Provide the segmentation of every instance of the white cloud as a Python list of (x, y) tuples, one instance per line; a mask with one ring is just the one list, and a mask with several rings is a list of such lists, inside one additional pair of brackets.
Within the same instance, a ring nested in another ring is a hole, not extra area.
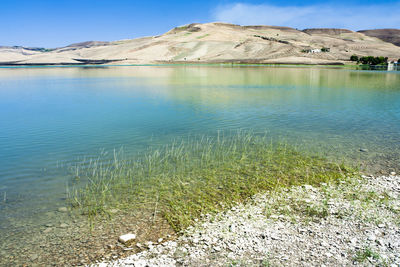
[(354, 30), (384, 28), (400, 28), (400, 17), (399, 13), (400, 7), (400, 2), (393, 3), (370, 5), (353, 5), (349, 6), (341, 5), (319, 5), (297, 6), (279, 6), (267, 4), (254, 5), (252, 4), (239, 3), (219, 6), (214, 11), (214, 19), (218, 21), (244, 25), (264, 25), (287, 26), (301, 29), (308, 28), (346, 28)]

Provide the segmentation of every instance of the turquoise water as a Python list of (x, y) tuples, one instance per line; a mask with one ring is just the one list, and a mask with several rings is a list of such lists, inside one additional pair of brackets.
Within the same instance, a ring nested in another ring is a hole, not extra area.
[[(280, 138), (309, 150), (316, 151), (338, 161), (345, 159), (360, 165), (364, 169), (371, 172), (400, 170), (400, 73), (366, 72), (337, 69), (266, 67), (141, 66), (137, 67), (47, 68), (0, 68), (0, 227), (6, 231), (17, 217), (21, 226), (44, 212), (65, 205), (65, 190), (71, 176), (69, 167), (85, 158), (96, 157), (103, 151), (123, 148), (126, 154), (136, 154), (152, 146), (160, 146), (176, 139), (199, 135), (215, 135), (218, 131), (228, 133), (240, 129), (269, 134), (273, 138)], [(361, 147), (369, 152), (360, 152)]]

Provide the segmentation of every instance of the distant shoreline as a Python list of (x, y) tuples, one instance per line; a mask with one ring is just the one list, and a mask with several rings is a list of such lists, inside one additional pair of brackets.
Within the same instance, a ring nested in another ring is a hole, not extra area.
[(211, 62), (207, 63), (193, 62), (168, 62), (136, 64), (99, 64), (77, 63), (24, 63), (20, 64), (12, 63), (0, 63), (0, 68), (9, 67), (48, 67), (99, 67), (122, 66), (186, 66), (224, 66), (316, 66), (327, 67), (325, 66), (342, 67), (355, 67), (356, 69), (357, 65), (350, 64), (346, 64), (338, 62), (317, 64), (309, 63), (275, 63), (241, 62), (229, 62), (224, 61), (220, 62)]

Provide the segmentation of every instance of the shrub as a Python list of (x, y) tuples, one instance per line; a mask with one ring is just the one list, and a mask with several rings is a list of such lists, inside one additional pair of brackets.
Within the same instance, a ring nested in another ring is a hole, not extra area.
[(358, 62), (359, 61), (359, 57), (356, 55), (352, 55), (350, 58), (351, 61), (355, 61)]
[(361, 57), (359, 60), (362, 64), (369, 65), (382, 65), (387, 64), (388, 58), (386, 57), (378, 57), (369, 56), (365, 57)]

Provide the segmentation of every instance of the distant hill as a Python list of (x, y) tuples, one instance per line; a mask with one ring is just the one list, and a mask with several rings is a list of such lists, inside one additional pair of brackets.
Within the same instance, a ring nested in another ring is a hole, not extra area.
[(83, 42), (71, 44), (66, 47), (84, 48), (87, 48), (97, 46), (103, 46), (109, 44), (109, 42), (99, 41), (85, 41), (87, 42)]
[(318, 35), (319, 34), (335, 35), (339, 35), (345, 33), (352, 33), (353, 31), (345, 29), (327, 28), (313, 28), (309, 29), (304, 29), (303, 32), (313, 35), (314, 34)]
[(387, 42), (400, 46), (400, 30), (398, 29), (378, 29), (374, 30), (363, 30), (358, 32), (362, 33), (365, 34), (365, 35), (378, 38), (386, 42)]
[(400, 56), (400, 49), (397, 40), (400, 30), (378, 30), (355, 32), (350, 30), (329, 28), (325, 29), (308, 29), (302, 30), (286, 27), (258, 25), (254, 26), (245, 26), (223, 23), (209, 23), (201, 24), (195, 23), (174, 28), (162, 35), (158, 36), (108, 42), (90, 41), (53, 49), (35, 49), (20, 47), (0, 47), (0, 64), (13, 64), (17, 65), (30, 64), (156, 64), (165, 63), (228, 63), (232, 62), (241, 63), (271, 63), (294, 64), (347, 64), (351, 55), (355, 54), (359, 56), (382, 56), (397, 60)]

